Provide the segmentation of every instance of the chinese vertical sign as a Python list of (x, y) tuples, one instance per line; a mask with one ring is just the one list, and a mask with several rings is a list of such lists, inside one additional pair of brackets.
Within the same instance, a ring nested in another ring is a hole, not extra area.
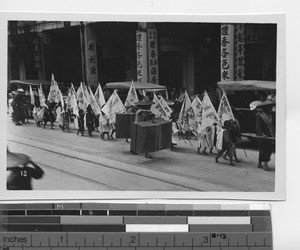
[(97, 83), (98, 79), (97, 66), (97, 58), (96, 41), (94, 40), (90, 40), (87, 42), (86, 55), (87, 74), (87, 82), (92, 84)]
[(41, 54), (41, 42), (40, 37), (36, 36), (34, 36), (33, 41), (33, 54), (34, 68), (38, 70), (42, 68), (42, 66), (41, 61), (42, 63)]
[(234, 80), (234, 25), (232, 24), (222, 24), (221, 27), (221, 81), (223, 81), (230, 80), (228, 81)]
[(148, 74), (149, 78), (149, 82), (156, 84), (160, 83), (159, 82), (158, 75), (158, 53), (157, 34), (157, 30), (155, 29), (148, 29), (148, 64), (149, 70)]
[(244, 24), (236, 24), (235, 29), (235, 80), (243, 80), (245, 77), (245, 28)]
[(137, 81), (140, 82), (148, 82), (148, 76), (147, 57), (147, 31), (137, 30), (136, 35), (136, 44), (137, 64)]

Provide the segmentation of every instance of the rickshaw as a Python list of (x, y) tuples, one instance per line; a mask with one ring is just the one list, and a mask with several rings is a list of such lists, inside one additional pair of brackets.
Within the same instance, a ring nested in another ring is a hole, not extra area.
[[(253, 110), (250, 110), (250, 105), (253, 101), (257, 100), (257, 96), (261, 91), (268, 95), (275, 95), (276, 91), (276, 81), (268, 81), (246, 80), (240, 81), (222, 81), (217, 83), (220, 89), (225, 91), (226, 93), (234, 115), (240, 127), (241, 136), (248, 138), (252, 142), (257, 142), (256, 129), (256, 119), (255, 114), (257, 113)], [(274, 128), (275, 126), (276, 111), (274, 109), (272, 113), (273, 118)]]
[[(133, 82), (135, 87), (135, 88), (141, 95), (141, 92), (150, 92), (162, 95), (165, 100), (168, 100), (168, 95), (167, 88), (164, 86), (156, 84), (145, 82)], [(128, 91), (129, 90), (132, 83), (132, 82), (110, 82), (105, 85), (107, 89), (119, 90), (118, 94), (123, 102), (124, 101), (125, 101)]]
[[(35, 90), (40, 86), (42, 86), (45, 93), (46, 94), (48, 94), (50, 88), (51, 82), (46, 80), (10, 80), (8, 84), (8, 90), (13, 91), (18, 89), (16, 88), (23, 88), (26, 96), (26, 92), (25, 90), (29, 90), (29, 86), (30, 84), (34, 91)], [(60, 82), (58, 82), (59, 87), (61, 90), (63, 95), (68, 92), (64, 84)]]
[(40, 80), (10, 80), (8, 83), (8, 92), (15, 93), (20, 88), (24, 90), (23, 100), (25, 105), (24, 106), (24, 113), (26, 118), (28, 119), (28, 118), (32, 119), (33, 118), (32, 111), (33, 107), (30, 101), (29, 86), (31, 86), (36, 99), (38, 95), (38, 91), (37, 89), (40, 85), (44, 87), (45, 86), (49, 86), (50, 88), (50, 81)]
[[(33, 118), (32, 112), (33, 106), (30, 101), (29, 86), (31, 86), (36, 100), (38, 99), (38, 90), (37, 90), (39, 86), (42, 86), (46, 99), (49, 92), (51, 84), (51, 82), (46, 80), (10, 80), (8, 83), (8, 91), (13, 93), (17, 91), (18, 88), (22, 88), (24, 91), (24, 97), (23, 99), (26, 105), (25, 104), (26, 110), (26, 116), (31, 119)], [(67, 91), (63, 83), (58, 83), (60, 89), (65, 100)]]

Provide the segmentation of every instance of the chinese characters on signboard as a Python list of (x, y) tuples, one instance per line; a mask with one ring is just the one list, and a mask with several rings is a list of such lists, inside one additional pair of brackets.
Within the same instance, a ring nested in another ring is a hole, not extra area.
[(245, 28), (244, 24), (236, 24), (235, 29), (235, 80), (243, 80), (245, 77)]
[(234, 25), (232, 24), (222, 24), (221, 27), (221, 81), (223, 81), (230, 80), (228, 81), (234, 80)]
[(183, 39), (176, 38), (162, 37), (160, 40), (160, 47), (161, 51), (166, 52), (170, 52), (174, 51), (178, 52), (178, 51), (182, 52), (183, 51), (187, 51), (191, 50), (191, 46)]
[(136, 44), (137, 64), (137, 81), (140, 82), (148, 82), (148, 77), (147, 58), (147, 33), (146, 31), (138, 30), (136, 33)]
[(87, 58), (86, 62), (87, 66), (87, 79), (88, 83), (92, 83), (97, 82), (98, 73), (97, 72), (97, 58), (96, 41), (94, 40), (89, 40), (87, 44), (87, 52), (86, 54)]
[(148, 74), (149, 76), (149, 82), (156, 84), (158, 84), (159, 83), (158, 78), (158, 54), (157, 35), (157, 30), (155, 29), (148, 29), (148, 66), (149, 70)]
[(41, 61), (42, 63), (41, 56), (41, 42), (39, 37), (37, 36), (36, 35), (33, 39), (33, 54), (34, 68), (36, 69), (40, 69), (42, 68)]
[(247, 27), (247, 29), (245, 31), (245, 42), (248, 43), (272, 43), (272, 41), (276, 40), (276, 37), (273, 37), (267, 32), (262, 28), (258, 28), (257, 26), (252, 24), (248, 24)]

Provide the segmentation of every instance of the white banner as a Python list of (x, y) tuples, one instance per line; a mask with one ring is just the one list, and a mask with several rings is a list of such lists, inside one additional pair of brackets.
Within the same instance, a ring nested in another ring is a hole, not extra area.
[(221, 81), (230, 81), (234, 80), (234, 25), (232, 24), (222, 24), (221, 27)]

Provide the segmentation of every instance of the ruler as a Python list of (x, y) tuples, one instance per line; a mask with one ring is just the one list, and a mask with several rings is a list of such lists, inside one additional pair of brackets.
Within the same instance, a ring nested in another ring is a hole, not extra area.
[(93, 250), (98, 249), (103, 250), (197, 250), (272, 250), (272, 233), (270, 209), (269, 204), (252, 204), (248, 205), (240, 204), (159, 204), (97, 203), (41, 203), (39, 204), (0, 204), (0, 250)]

